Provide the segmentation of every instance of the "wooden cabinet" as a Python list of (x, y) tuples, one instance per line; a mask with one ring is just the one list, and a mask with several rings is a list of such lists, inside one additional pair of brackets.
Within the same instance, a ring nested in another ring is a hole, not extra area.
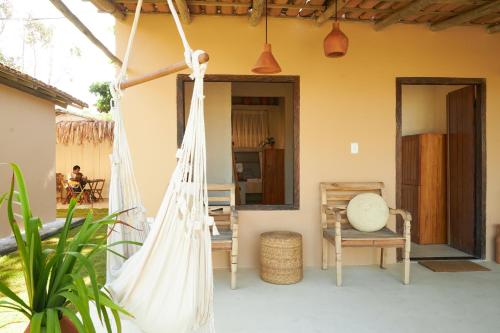
[(280, 205), (285, 203), (285, 184), (284, 153), (284, 149), (277, 149), (271, 148), (263, 150), (262, 157), (262, 170), (263, 204), (274, 205)]
[(419, 244), (447, 244), (447, 224), (446, 183), (447, 179), (446, 164), (446, 134), (428, 134), (406, 136), (402, 137), (402, 207), (412, 213), (412, 226), (411, 231), (412, 241)]

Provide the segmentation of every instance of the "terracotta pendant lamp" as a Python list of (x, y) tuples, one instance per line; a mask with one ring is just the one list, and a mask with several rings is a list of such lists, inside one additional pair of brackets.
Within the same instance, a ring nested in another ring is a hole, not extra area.
[(345, 34), (339, 28), (337, 4), (338, 0), (335, 0), (335, 20), (333, 23), (333, 27), (331, 32), (325, 37), (324, 42), (324, 52), (325, 56), (334, 58), (343, 56), (347, 53), (349, 40)]
[(271, 44), (268, 44), (267, 37), (267, 30), (268, 25), (267, 14), (267, 0), (266, 0), (265, 7), (266, 14), (265, 19), (265, 42), (263, 50), (253, 68), (252, 67), (252, 72), (259, 74), (275, 74), (281, 72), (281, 69), (278, 63), (272, 53)]

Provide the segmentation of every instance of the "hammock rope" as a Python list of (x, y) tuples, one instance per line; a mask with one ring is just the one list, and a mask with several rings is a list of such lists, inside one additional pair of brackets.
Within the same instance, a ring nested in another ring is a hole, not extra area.
[(142, 247), (124, 246), (117, 252), (130, 258), (125, 261), (115, 255), (108, 255), (107, 287), (113, 299), (134, 315), (134, 319), (124, 318), (123, 332), (140, 332), (150, 333), (165, 332), (188, 333), (214, 333), (213, 310), (213, 284), (210, 227), (217, 233), (213, 219), (209, 216), (206, 171), (206, 144), (205, 139), (203, 82), (207, 64), (200, 64), (199, 57), (204, 51), (191, 49), (187, 40), (172, 0), (167, 0), (184, 48), (185, 62), (192, 71), (190, 77), (195, 81), (189, 116), (182, 144), (176, 153), (177, 163), (159, 210), (152, 225), (148, 224), (133, 171), (132, 162), (120, 109), (122, 93), (119, 85), (126, 77), (127, 68), (138, 25), (142, 0), (139, 0), (137, 5), (124, 59), (113, 90), (113, 115), (115, 122), (115, 143), (113, 147), (113, 166), (110, 190), (110, 212), (136, 207), (124, 216), (125, 222), (136, 229), (131, 229), (121, 224), (109, 234), (108, 244), (125, 240), (143, 241)]

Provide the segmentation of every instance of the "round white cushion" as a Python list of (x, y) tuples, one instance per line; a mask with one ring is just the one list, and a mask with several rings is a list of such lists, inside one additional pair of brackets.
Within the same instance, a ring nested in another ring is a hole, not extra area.
[(364, 193), (356, 196), (349, 202), (347, 209), (347, 216), (350, 223), (357, 230), (365, 232), (370, 232), (377, 231), (385, 227), (389, 218), (389, 209), (387, 204), (381, 196), (374, 193)]

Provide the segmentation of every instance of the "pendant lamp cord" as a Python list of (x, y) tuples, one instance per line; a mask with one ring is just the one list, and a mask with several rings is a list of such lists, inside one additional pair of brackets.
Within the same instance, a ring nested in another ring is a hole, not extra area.
[(267, 45), (268, 41), (267, 37), (268, 33), (268, 16), (267, 11), (268, 1), (266, 0), (265, 3), (265, 9), (266, 13), (265, 18), (265, 42)]
[[(338, 0), (335, 0), (335, 20), (337, 23), (338, 19), (338, 10), (337, 3), (338, 5)], [(267, 0), (266, 0), (266, 4), (267, 2)]]

